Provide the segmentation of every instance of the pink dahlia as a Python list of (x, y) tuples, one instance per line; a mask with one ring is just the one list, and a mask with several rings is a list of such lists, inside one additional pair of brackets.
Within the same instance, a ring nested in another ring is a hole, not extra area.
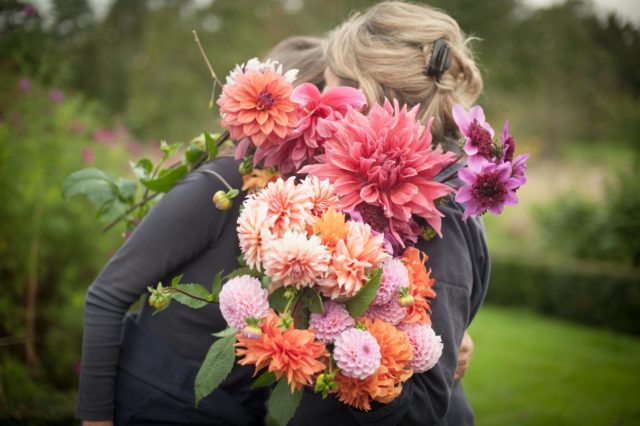
[(267, 246), (263, 264), (267, 276), (271, 277), (275, 285), (293, 286), (299, 288), (312, 286), (318, 282), (327, 272), (331, 258), (328, 250), (315, 235), (307, 238), (306, 234), (293, 231), (287, 231), (282, 238), (270, 242)]
[(497, 164), (484, 160), (474, 165), (459, 170), (458, 175), (465, 185), (458, 189), (455, 200), (464, 204), (465, 210), (462, 219), (466, 220), (470, 215), (477, 216), (484, 214), (487, 210), (496, 215), (501, 213), (505, 205), (516, 205), (518, 201), (515, 191), (521, 184), (521, 180), (512, 177), (512, 164), (508, 163)]
[(408, 337), (413, 349), (412, 354), (412, 358), (408, 365), (412, 369), (417, 373), (421, 373), (430, 370), (438, 361), (442, 355), (443, 347), (441, 336), (438, 336), (430, 326), (423, 324), (415, 323), (413, 324), (404, 324), (400, 327)]
[(399, 292), (400, 288), (409, 287), (409, 278), (407, 269), (400, 259), (389, 259), (383, 266), (383, 271), (379, 289), (374, 300), (373, 300), (372, 305), (384, 305), (392, 300), (396, 300), (399, 296)]
[(274, 182), (270, 182), (265, 188), (256, 193), (250, 203), (255, 203), (267, 205), (267, 216), (272, 219), (271, 230), (277, 237), (282, 237), (287, 230), (305, 230), (307, 226), (313, 222), (313, 217), (311, 211), (314, 205), (312, 201), (314, 194), (312, 189), (308, 185), (296, 184), (294, 177), (290, 177), (286, 181), (280, 178)]
[(384, 304), (378, 305), (371, 304), (365, 314), (368, 317), (374, 319), (378, 318), (393, 325), (397, 325), (404, 320), (407, 314), (407, 309), (399, 304), (398, 298), (394, 298)]
[(355, 326), (355, 321), (350, 315), (344, 305), (329, 301), (323, 303), (324, 312), (321, 314), (310, 314), (309, 329), (315, 331), (317, 338), (328, 342), (332, 342), (344, 331)]
[(348, 233), (346, 237), (337, 241), (331, 264), (330, 272), (326, 278), (320, 282), (320, 290), (328, 297), (334, 299), (340, 297), (350, 297), (356, 294), (366, 282), (368, 272), (378, 267), (390, 257), (383, 249), (383, 235), (374, 235), (370, 226), (360, 222), (348, 221)]
[[(217, 102), (222, 116), (222, 126), (229, 130), (231, 138), (240, 141), (248, 138), (256, 147), (265, 147), (277, 144), (291, 137), (294, 133), (299, 114), (297, 106), (290, 98), (292, 90), (291, 84), (286, 81), (284, 77), (268, 69), (257, 71), (240, 74), (235, 77), (235, 84), (226, 84), (220, 97)], [(247, 141), (241, 146), (246, 147)]]
[(317, 217), (321, 216), (331, 207), (337, 208), (339, 200), (335, 194), (332, 185), (328, 179), (321, 180), (316, 177), (312, 177), (308, 176), (302, 183), (303, 184), (309, 186), (313, 194), (311, 200), (313, 205), (312, 210), (312, 214)]
[(485, 117), (483, 109), (477, 105), (471, 108), (467, 113), (462, 105), (458, 104), (454, 104), (452, 111), (454, 120), (465, 139), (464, 151), (469, 157), (470, 163), (476, 160), (474, 158), (480, 158), (491, 159), (494, 150), (493, 143), (494, 132), (490, 125), (485, 121)]
[(235, 67), (226, 78), (226, 85), (236, 85), (236, 79), (241, 75), (256, 72), (264, 72), (268, 70), (276, 74), (283, 76), (285, 81), (289, 84), (293, 84), (298, 74), (299, 70), (295, 69), (291, 69), (285, 72), (283, 70), (283, 65), (276, 61), (267, 58), (266, 62), (261, 62), (258, 58), (253, 58), (245, 63), (240, 64)]
[(268, 208), (266, 204), (256, 203), (249, 199), (244, 204), (244, 208), (237, 221), (238, 224), (237, 229), (240, 247), (246, 263), (250, 267), (261, 271), (265, 244), (275, 238), (270, 230), (270, 226), (275, 218), (268, 215)]
[(262, 289), (260, 281), (256, 278), (244, 275), (234, 278), (225, 283), (220, 293), (219, 298), (220, 310), (226, 322), (232, 327), (238, 329), (243, 329), (247, 324), (247, 320), (252, 320), (259, 321), (266, 317), (269, 312), (268, 295), (266, 290)]
[(352, 328), (341, 333), (335, 340), (333, 355), (337, 365), (341, 372), (344, 376), (363, 380), (369, 377), (380, 367), (381, 361), (381, 354), (380, 347), (377, 341), (369, 331)]
[(335, 129), (334, 122), (342, 118), (346, 113), (349, 106), (360, 111), (367, 101), (359, 90), (349, 87), (337, 87), (321, 93), (315, 85), (310, 83), (304, 83), (294, 89), (292, 98), (302, 109), (302, 115), (296, 128), (296, 137), (270, 148), (257, 150), (255, 160), (259, 162), (264, 159), (264, 166), (277, 166), (280, 171), (286, 174), (293, 174), (303, 165), (315, 163), (315, 157), (323, 152), (323, 145), (326, 140), (333, 135)]
[(512, 165), (512, 172), (511, 177), (519, 181), (519, 186), (525, 185), (527, 179), (525, 173), (527, 168), (526, 161), (530, 154), (522, 154), (514, 157), (515, 151), (515, 140), (509, 133), (508, 120), (504, 125), (501, 138), (502, 144), (502, 162), (510, 162)]
[(434, 200), (453, 192), (449, 186), (434, 181), (434, 177), (446, 166), (454, 161), (454, 153), (444, 153), (440, 147), (434, 149), (431, 145), (430, 123), (425, 129), (416, 118), (418, 106), (407, 112), (406, 106), (401, 109), (395, 100), (393, 106), (386, 100), (384, 106), (374, 105), (368, 117), (350, 108), (344, 119), (336, 123), (338, 127), (333, 137), (325, 143), (325, 154), (319, 157), (320, 163), (303, 167), (301, 172), (329, 179), (333, 185), (343, 210), (347, 212), (353, 211), (360, 205), (370, 205), (380, 208), (389, 226), (390, 236), (404, 246), (404, 242), (396, 229), (410, 221), (412, 214), (423, 217), (440, 234), (442, 214), (436, 208)]

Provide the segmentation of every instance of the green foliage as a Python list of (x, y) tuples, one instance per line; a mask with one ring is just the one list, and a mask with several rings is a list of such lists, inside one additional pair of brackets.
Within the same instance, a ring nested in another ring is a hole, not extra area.
[(640, 334), (640, 324), (637, 319), (637, 314), (640, 310), (640, 282), (638, 271), (616, 271), (604, 269), (583, 263), (575, 265), (565, 263), (558, 265), (528, 262), (521, 260), (497, 258), (492, 260), (492, 272), (486, 303), (510, 306), (523, 306), (538, 312), (594, 326), (604, 327), (627, 333)]
[(291, 391), (286, 379), (287, 378), (283, 378), (279, 380), (272, 393), (268, 403), (268, 414), (277, 421), (278, 425), (285, 426), (292, 417), (293, 417), (302, 397), (302, 392), (298, 390)]
[(196, 406), (205, 397), (213, 392), (217, 387), (228, 375), (231, 371), (235, 360), (235, 346), (236, 340), (235, 336), (231, 335), (220, 339), (213, 343), (208, 352), (197, 374), (195, 381), (195, 396)]
[(380, 282), (382, 274), (382, 269), (377, 267), (371, 274), (368, 281), (357, 294), (347, 301), (346, 306), (351, 316), (356, 319), (363, 315), (375, 297), (380, 286)]
[(266, 371), (258, 377), (251, 385), (251, 389), (258, 389), (258, 388), (271, 386), (276, 380), (275, 374), (269, 371)]
[(202, 308), (213, 301), (213, 296), (207, 289), (207, 288), (199, 284), (193, 283), (186, 284), (179, 284), (173, 287), (176, 291), (172, 291), (172, 299), (177, 301), (191, 308), (196, 309)]

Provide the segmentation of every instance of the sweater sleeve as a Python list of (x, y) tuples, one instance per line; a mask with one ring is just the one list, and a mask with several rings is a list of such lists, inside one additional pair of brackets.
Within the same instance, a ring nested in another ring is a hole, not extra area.
[(436, 424), (444, 418), (450, 406), (458, 353), (463, 335), (483, 300), (489, 280), (489, 259), (481, 221), (474, 219), (462, 220), (462, 207), (452, 202), (441, 209), (446, 216), (443, 220), (443, 238), (421, 243), (417, 246), (429, 256), (428, 267), (432, 268), (432, 276), (436, 279), (435, 290), (437, 295), (432, 304), (432, 326), (435, 332), (442, 337), (444, 347), (442, 356), (433, 369), (421, 374), (415, 374), (405, 385), (402, 393), (397, 399), (386, 405), (377, 404), (375, 409), (367, 413), (355, 410), (350, 410), (360, 425), (417, 425)]
[[(212, 201), (213, 194), (224, 187), (218, 179), (210, 174), (194, 172), (188, 175), (160, 200), (111, 259), (88, 289), (85, 300), (82, 359), (78, 402), (76, 415), (83, 420), (109, 420), (113, 418), (114, 404), (114, 392), (123, 317), (132, 304), (147, 292), (147, 286), (153, 286), (173, 273), (200, 253), (215, 240), (222, 230), (227, 214), (216, 209)], [(230, 158), (220, 158), (203, 166), (219, 173), (234, 185), (239, 186), (240, 180), (236, 162)]]

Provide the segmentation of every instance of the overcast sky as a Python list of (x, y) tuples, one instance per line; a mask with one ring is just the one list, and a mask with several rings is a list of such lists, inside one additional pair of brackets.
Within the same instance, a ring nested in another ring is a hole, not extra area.
[[(610, 11), (614, 11), (618, 15), (626, 20), (630, 20), (637, 24), (640, 24), (640, 0), (592, 0), (600, 14), (605, 15)], [(98, 16), (103, 16), (107, 11), (113, 0), (89, 0)], [(522, 0), (524, 3), (533, 7), (542, 7), (562, 2), (564, 0)], [(51, 0), (34, 0), (33, 3), (38, 6), (45, 14), (50, 8)], [(215, 0), (195, 0), (196, 3), (202, 6), (207, 6)]]

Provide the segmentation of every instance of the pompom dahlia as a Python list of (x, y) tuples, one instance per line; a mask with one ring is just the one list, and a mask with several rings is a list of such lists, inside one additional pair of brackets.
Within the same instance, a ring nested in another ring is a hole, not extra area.
[[(291, 137), (294, 133), (299, 114), (298, 107), (290, 98), (292, 87), (282, 76), (268, 69), (237, 75), (234, 84), (224, 86), (222, 94), (217, 101), (222, 117), (222, 126), (229, 130), (231, 138), (240, 141), (247, 139), (259, 147), (265, 147), (279, 143)], [(246, 141), (237, 150), (246, 150)]]
[(266, 249), (263, 263), (265, 274), (271, 278), (276, 285), (292, 286), (298, 289), (315, 285), (327, 272), (331, 258), (327, 249), (316, 235), (307, 238), (306, 234), (293, 231), (287, 231), (282, 238), (270, 241)]
[(407, 309), (399, 304), (398, 298), (393, 298), (384, 304), (378, 305), (371, 304), (365, 314), (368, 317), (373, 319), (378, 318), (394, 325), (398, 324), (406, 318)]
[(401, 109), (397, 101), (392, 105), (386, 100), (384, 106), (375, 105), (367, 117), (351, 108), (343, 119), (337, 123), (338, 129), (332, 138), (325, 143), (325, 154), (319, 157), (320, 163), (302, 167), (301, 172), (330, 180), (340, 200), (341, 208), (347, 212), (354, 211), (361, 203), (379, 207), (388, 223), (391, 236), (403, 247), (404, 242), (396, 229), (411, 221), (412, 214), (422, 217), (440, 234), (442, 213), (437, 210), (434, 200), (451, 193), (453, 189), (432, 179), (444, 168), (454, 161), (454, 153), (444, 153), (440, 147), (434, 149), (431, 145), (430, 123), (427, 129), (416, 120), (417, 106), (408, 112), (406, 106)]
[(267, 291), (261, 287), (260, 281), (254, 277), (246, 276), (239, 276), (228, 281), (222, 288), (219, 297), (220, 310), (226, 322), (232, 327), (238, 329), (244, 328), (247, 324), (246, 320), (250, 319), (259, 321), (266, 317), (269, 312), (269, 306), (267, 298)]
[(315, 332), (317, 338), (328, 342), (332, 342), (344, 331), (355, 326), (355, 321), (350, 315), (344, 305), (329, 301), (323, 303), (324, 312), (321, 314), (310, 314), (309, 328)]
[(400, 288), (409, 287), (409, 278), (407, 269), (399, 259), (391, 259), (384, 263), (380, 286), (375, 298), (372, 302), (372, 305), (383, 305), (389, 302), (393, 299), (398, 299)]
[(238, 224), (237, 229), (240, 247), (247, 265), (261, 272), (265, 243), (275, 238), (269, 228), (273, 220), (268, 215), (268, 210), (266, 204), (253, 203), (250, 201), (244, 203), (244, 208), (238, 219)]
[(521, 186), (521, 179), (512, 178), (512, 163), (495, 164), (484, 159), (474, 165), (459, 170), (458, 176), (466, 184), (458, 189), (455, 200), (460, 203), (464, 204), (465, 210), (463, 217), (464, 221), (470, 216), (479, 216), (488, 211), (495, 215), (500, 214), (505, 205), (514, 205), (518, 203), (518, 199), (515, 193), (516, 189)]
[(433, 288), (435, 281), (430, 275), (432, 270), (427, 270), (425, 264), (429, 257), (414, 247), (408, 247), (403, 254), (402, 260), (407, 269), (409, 277), (409, 293), (413, 298), (414, 302), (412, 306), (407, 307), (405, 318), (403, 320), (404, 323), (420, 323), (431, 324), (430, 313), (430, 299), (436, 298), (436, 294)]
[(340, 297), (350, 297), (356, 294), (366, 282), (368, 272), (379, 266), (390, 257), (383, 249), (383, 235), (374, 235), (370, 226), (360, 222), (349, 221), (347, 237), (337, 241), (331, 264), (330, 274), (320, 282), (320, 290), (328, 297), (334, 299)]
[(366, 328), (374, 337), (380, 346), (381, 358), (381, 365), (369, 378), (362, 380), (347, 377), (340, 373), (335, 377), (338, 385), (338, 397), (340, 401), (359, 409), (367, 411), (371, 409), (370, 401), (375, 400), (382, 403), (389, 403), (402, 392), (402, 384), (412, 376), (412, 372), (407, 365), (412, 357), (412, 347), (406, 335), (394, 326), (381, 320), (374, 321), (363, 317), (362, 322)]
[(296, 389), (301, 390), (303, 386), (310, 386), (313, 382), (313, 376), (327, 367), (323, 361), (329, 355), (323, 342), (317, 341), (313, 332), (306, 330), (290, 329), (283, 331), (278, 325), (280, 318), (272, 311), (262, 324), (262, 334), (259, 338), (250, 339), (238, 334), (236, 355), (240, 358), (239, 365), (255, 365), (255, 372), (267, 367), (268, 371), (274, 373), (277, 379), (286, 377), (292, 391)]
[(281, 237), (289, 230), (297, 230), (301, 231), (306, 229), (308, 225), (312, 223), (313, 217), (311, 214), (313, 193), (309, 186), (295, 183), (295, 177), (290, 177), (286, 181), (280, 178), (274, 182), (270, 182), (265, 188), (255, 194), (250, 202), (255, 203), (263, 204), (267, 206), (267, 214), (269, 218), (273, 218), (273, 222), (271, 226), (271, 230), (276, 236)]
[(367, 331), (354, 328), (342, 332), (335, 340), (333, 355), (337, 365), (341, 370), (341, 374), (347, 377), (356, 378), (361, 380), (365, 379), (374, 373), (380, 365), (381, 354), (379, 345), (374, 337)]
[(265, 166), (277, 166), (284, 174), (292, 174), (303, 165), (315, 163), (315, 157), (323, 152), (323, 143), (332, 136), (335, 129), (333, 123), (343, 117), (349, 106), (359, 111), (367, 102), (359, 90), (348, 87), (336, 87), (321, 93), (315, 85), (310, 83), (304, 83), (295, 88), (292, 95), (292, 100), (300, 106), (302, 113), (296, 129), (296, 136), (276, 146), (269, 148), (259, 148), (256, 152), (255, 161), (264, 160)]
[(435, 331), (429, 326), (424, 324), (407, 324), (400, 327), (409, 339), (412, 346), (412, 359), (408, 365), (417, 373), (421, 373), (430, 370), (438, 361), (442, 355), (443, 347), (441, 336), (436, 335)]

